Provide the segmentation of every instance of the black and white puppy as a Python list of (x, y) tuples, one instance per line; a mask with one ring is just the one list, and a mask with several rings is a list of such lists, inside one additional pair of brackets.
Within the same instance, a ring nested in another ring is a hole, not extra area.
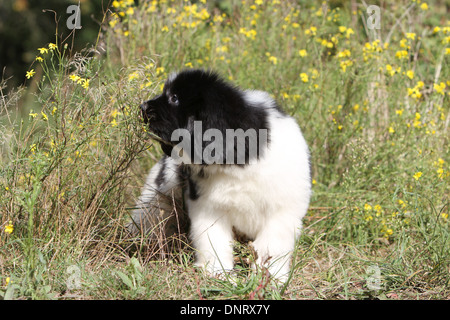
[[(196, 265), (206, 268), (209, 273), (216, 274), (233, 269), (234, 260), (232, 250), (233, 230), (253, 240), (253, 246), (257, 254), (257, 264), (266, 265), (273, 276), (283, 281), (287, 278), (290, 268), (290, 258), (302, 226), (302, 219), (307, 211), (311, 193), (311, 185), (308, 147), (295, 120), (284, 113), (266, 92), (250, 90), (243, 91), (221, 79), (216, 73), (200, 70), (189, 70), (171, 74), (165, 84), (162, 94), (142, 104), (143, 117), (150, 131), (159, 137), (165, 155), (151, 170), (132, 217), (131, 232), (150, 230), (170, 213), (174, 203), (184, 199), (190, 221), (190, 238), (196, 251)], [(175, 230), (165, 230), (170, 234)]]

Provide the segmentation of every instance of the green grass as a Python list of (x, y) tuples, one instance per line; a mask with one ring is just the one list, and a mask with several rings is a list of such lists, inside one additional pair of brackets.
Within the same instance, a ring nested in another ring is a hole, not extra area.
[[(402, 1), (382, 8), (381, 30), (367, 30), (365, 7), (358, 3), (352, 8), (344, 2), (270, 1), (261, 4), (247, 0), (222, 2), (217, 5), (176, 1), (149, 2), (137, 7), (121, 0), (106, 18), (97, 45), (69, 58), (65, 44), (59, 42), (30, 67), (37, 73), (27, 81), (26, 87), (7, 92), (3, 89), (0, 101), (0, 296), (6, 299), (389, 299), (449, 299), (449, 190), (450, 180), (449, 123), (450, 74), (449, 61), (450, 23), (446, 20), (444, 4), (429, 3), (426, 11), (417, 2)], [(286, 111), (298, 120), (311, 149), (314, 193), (303, 231), (295, 251), (292, 275), (287, 286), (276, 286), (267, 276), (266, 270), (251, 271), (248, 265), (254, 257), (247, 246), (237, 244), (237, 273), (221, 279), (210, 278), (193, 269), (193, 250), (181, 238), (171, 250), (162, 239), (157, 245), (148, 245), (143, 239), (130, 239), (124, 228), (146, 174), (162, 152), (149, 139), (139, 119), (139, 103), (159, 92), (169, 72), (191, 67), (212, 68), (243, 88), (261, 89), (270, 92)]]

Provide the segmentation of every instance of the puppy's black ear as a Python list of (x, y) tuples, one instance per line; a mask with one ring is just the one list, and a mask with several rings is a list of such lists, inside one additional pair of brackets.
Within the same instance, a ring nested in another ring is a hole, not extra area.
[[(214, 73), (210, 79), (211, 83), (210, 90), (203, 91), (203, 101), (204, 105), (201, 111), (200, 119), (204, 121), (203, 130), (214, 129), (218, 129), (222, 134), (224, 142), (227, 141), (227, 134), (231, 134), (229, 129), (236, 134), (232, 142), (224, 143), (224, 147), (221, 153), (222, 159), (222, 163), (233, 164), (248, 164), (251, 158), (259, 158), (267, 144), (261, 145), (259, 137), (261, 130), (265, 130), (266, 137), (268, 138), (268, 127), (267, 112), (264, 107), (249, 103), (245, 98), (245, 93), (238, 88), (224, 81)], [(245, 155), (241, 155), (244, 148)], [(204, 143), (204, 149), (208, 143)]]

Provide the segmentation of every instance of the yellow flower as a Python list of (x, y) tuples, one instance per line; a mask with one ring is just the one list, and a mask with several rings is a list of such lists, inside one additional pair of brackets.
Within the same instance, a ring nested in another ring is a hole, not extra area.
[(413, 177), (414, 177), (415, 180), (419, 180), (419, 179), (422, 175), (423, 173), (419, 171), (420, 172), (416, 172)]
[(406, 73), (407, 77), (411, 79), (415, 78), (414, 77), (414, 71), (410, 70), (409, 69)]
[(42, 111), (41, 110), (41, 115), (44, 121), (47, 121), (48, 120), (48, 116)]
[(42, 62), (43, 60), (43, 58), (39, 56), (37, 58), (36, 56), (36, 61)]
[(406, 33), (406, 38), (408, 39), (415, 40), (416, 34), (414, 33)]
[(240, 28), (239, 32), (240, 34), (244, 34), (246, 37), (252, 39), (250, 40), (255, 40), (256, 38), (257, 33), (255, 29), (254, 31), (253, 29), (247, 31), (246, 28)]
[(130, 7), (126, 10), (126, 14), (129, 15), (133, 15), (134, 13), (134, 9), (131, 7)]
[(449, 214), (444, 212), (443, 213), (442, 211), (441, 216), (444, 220), (448, 219)]
[(340, 66), (342, 70), (345, 74), (346, 71), (346, 68), (353, 65), (353, 62), (350, 60), (344, 60), (346, 61), (341, 61), (340, 64)]
[(119, 115), (121, 115), (123, 114), (116, 109), (115, 109), (111, 112), (111, 116), (114, 118), (115, 118)]
[(33, 113), (33, 110), (31, 110), (29, 114), (30, 117), (35, 118), (37, 115), (37, 113)]
[(397, 51), (395, 55), (396, 58), (403, 59), (407, 57), (408, 56), (408, 52), (405, 50), (399, 50), (401, 51)]
[(87, 79), (83, 79), (82, 87), (86, 89), (90, 88), (89, 87), (89, 81), (91, 80)]
[(49, 43), (48, 48), (51, 50), (53, 50), (57, 48), (57, 45), (53, 43)]
[(344, 50), (339, 52), (338, 51), (337, 57), (340, 58), (350, 57), (351, 56), (351, 52), (347, 49)]
[(372, 210), (372, 206), (368, 204), (365, 204), (364, 206), (364, 210), (367, 211), (371, 211)]
[(421, 4), (420, 7), (423, 11), (429, 10), (428, 9), (428, 7), (427, 2), (426, 4), (425, 2)]
[(34, 69), (30, 69), (32, 70), (26, 72), (26, 78), (28, 79), (32, 78), (35, 74), (35, 73)]
[(438, 93), (442, 95), (444, 95), (444, 91), (446, 87), (445, 83), (443, 82), (439, 83), (441, 84), (436, 84), (436, 82), (433, 86), (434, 90)]
[(308, 76), (306, 73), (301, 73), (300, 76), (301, 80), (305, 83), (309, 81)]
[(9, 224), (6, 225), (4, 229), (4, 232), (10, 234), (14, 231), (14, 227), (11, 220), (10, 222), (9, 220)]
[(69, 76), (69, 80), (70, 79), (74, 82), (78, 82), (81, 78), (77, 75), (73, 75), (73, 74)]
[(299, 49), (299, 53), (300, 57), (304, 57), (308, 55), (307, 51), (305, 49), (301, 49), (300, 51)]
[(308, 35), (315, 36), (317, 31), (317, 28), (313, 26), (309, 28), (310, 29), (305, 30), (305, 34)]
[(395, 129), (393, 127), (389, 127), (389, 133), (393, 134), (394, 132), (395, 134)]
[(161, 30), (163, 32), (169, 32), (169, 30), (168, 26), (163, 26)]
[(38, 49), (41, 54), (48, 53), (48, 49), (43, 47), (42, 48), (38, 48)]
[(351, 36), (350, 35), (354, 34), (354, 32), (352, 28), (347, 28), (346, 33), (346, 37), (347, 39)]
[(128, 81), (134, 80), (135, 79), (139, 77), (139, 75), (137, 71), (136, 71), (132, 73), (128, 76)]
[(270, 62), (272, 62), (275, 66), (277, 63), (277, 58), (275, 56), (271, 56), (268, 58)]

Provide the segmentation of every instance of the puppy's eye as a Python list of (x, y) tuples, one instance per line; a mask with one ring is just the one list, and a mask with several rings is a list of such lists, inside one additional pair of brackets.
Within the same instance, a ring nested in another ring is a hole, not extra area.
[(170, 103), (174, 105), (178, 105), (179, 103), (178, 96), (174, 94), (175, 95), (172, 95), (169, 99)]

